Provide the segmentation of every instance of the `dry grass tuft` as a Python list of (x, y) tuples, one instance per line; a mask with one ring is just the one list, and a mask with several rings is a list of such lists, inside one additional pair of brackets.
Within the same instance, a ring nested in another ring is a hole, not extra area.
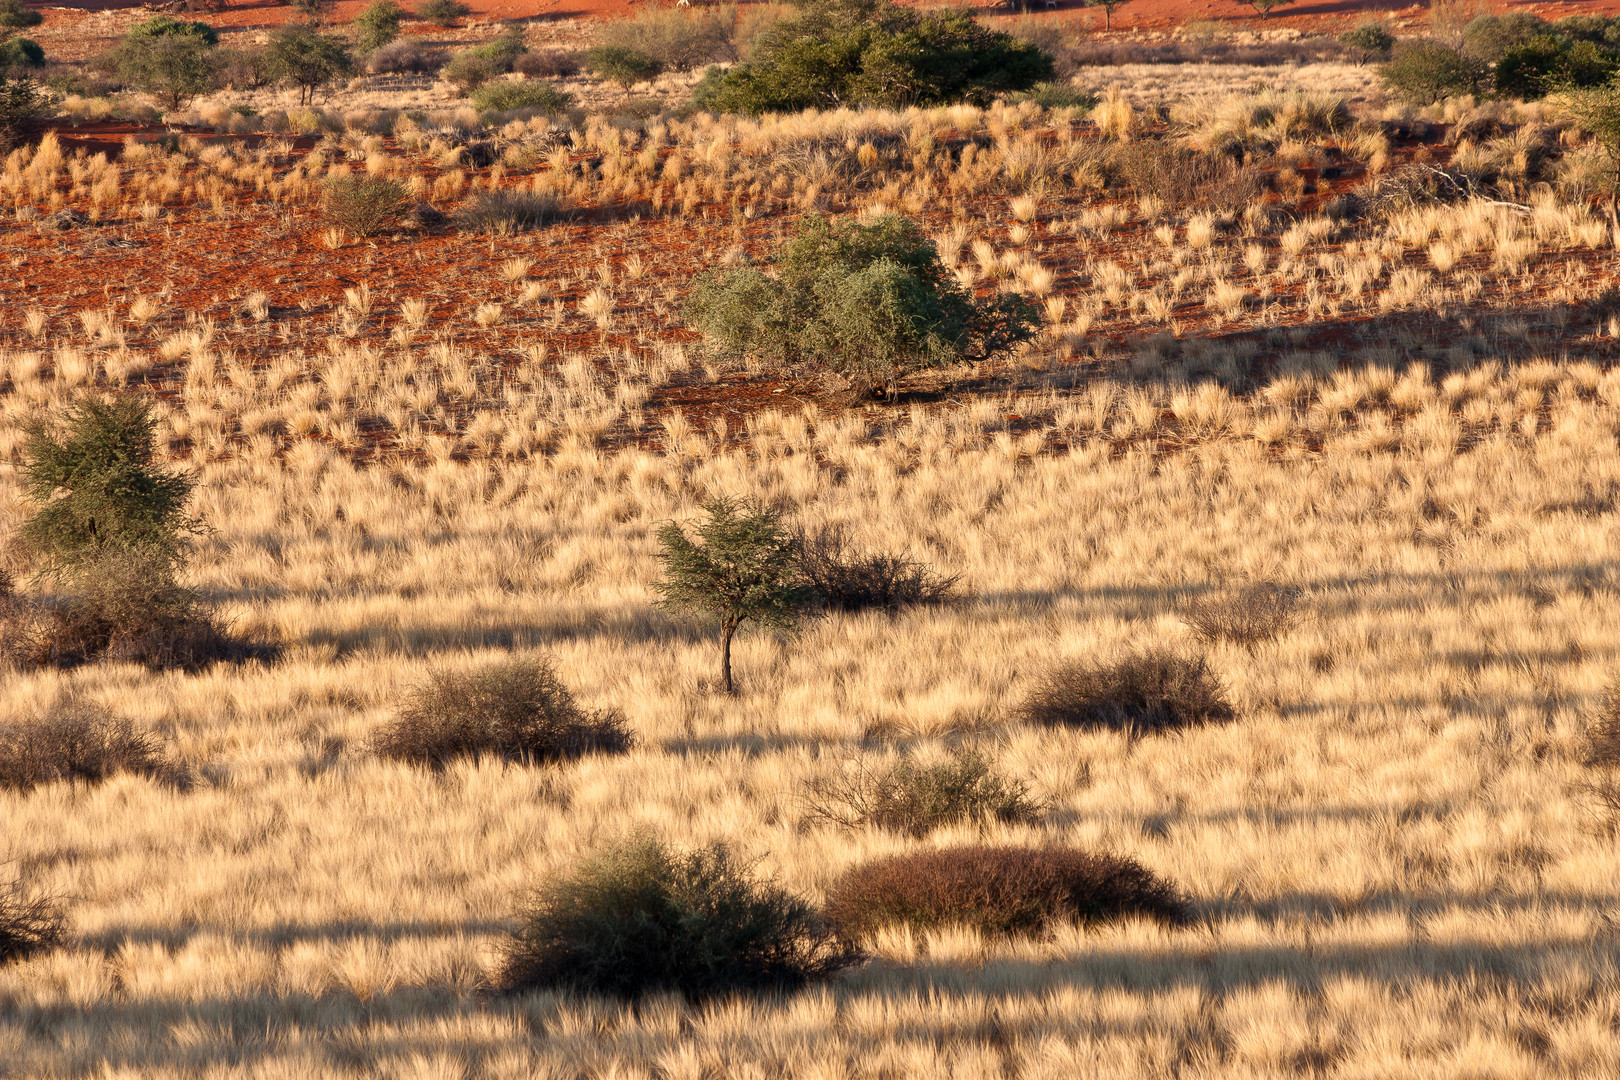
[(1294, 628), (1301, 618), (1298, 591), (1269, 583), (1257, 583), (1189, 599), (1180, 608), (1180, 616), (1198, 638), (1207, 644), (1224, 641), (1243, 646), (1251, 652), (1260, 644), (1274, 641)]
[(830, 891), (826, 912), (828, 921), (846, 941), (866, 940), (882, 927), (898, 924), (921, 930), (962, 923), (988, 934), (1037, 934), (1054, 922), (1099, 922), (1137, 914), (1171, 924), (1184, 921), (1186, 905), (1174, 886), (1128, 858), (1064, 847), (1041, 848), (973, 846), (891, 856), (868, 863), (846, 874)]
[(499, 983), (509, 992), (556, 988), (632, 997), (650, 992), (673, 991), (698, 999), (734, 992), (791, 989), (835, 973), (857, 960), (857, 951), (835, 940), (808, 903), (755, 876), (721, 844), (677, 854), (655, 839), (639, 837), (616, 844), (564, 877), (541, 887), (523, 918), (523, 927), (509, 945)]
[(1225, 688), (1202, 657), (1165, 649), (1152, 649), (1101, 662), (1078, 661), (1059, 665), (1039, 679), (1020, 709), (1021, 719), (1041, 725), (1126, 730), (1137, 734), (1230, 721), (1236, 716), (1225, 695)]
[(939, 762), (920, 763), (907, 757), (886, 768), (872, 768), (859, 759), (835, 775), (812, 778), (805, 785), (806, 818), (850, 828), (874, 827), (921, 837), (939, 827), (963, 822), (996, 820), (1007, 824), (1031, 820), (1043, 809), (1028, 796), (1026, 784), (1001, 778), (983, 756), (972, 750), (959, 750)]
[(86, 703), (70, 702), (57, 706), (36, 717), (0, 725), (0, 789), (23, 792), (58, 781), (99, 783), (120, 772), (165, 779), (175, 776), (174, 766), (166, 759), (157, 740), (126, 719), (115, 717), (98, 707)]
[(413, 692), (394, 720), (372, 737), (372, 750), (381, 757), (439, 768), (456, 759), (487, 755), (527, 764), (565, 760), (593, 753), (622, 753), (634, 743), (623, 714), (616, 710), (588, 711), (581, 709), (546, 659), (517, 659), (472, 672), (437, 672)]

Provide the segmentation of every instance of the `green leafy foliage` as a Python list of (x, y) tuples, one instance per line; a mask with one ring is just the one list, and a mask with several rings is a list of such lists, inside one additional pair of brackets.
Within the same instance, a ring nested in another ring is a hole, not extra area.
[(1615, 169), (1616, 186), (1620, 188), (1620, 86), (1612, 82), (1601, 86), (1562, 91), (1556, 99), (1560, 110), (1591, 136), (1604, 151)]
[(498, 64), (488, 57), (479, 55), (471, 50), (464, 50), (453, 55), (441, 72), (442, 77), (455, 85), (464, 96), (470, 94), (496, 77), (500, 72)]
[(990, 935), (1036, 935), (1054, 922), (1101, 922), (1135, 914), (1171, 924), (1185, 920), (1185, 905), (1176, 888), (1131, 859), (1064, 847), (1036, 848), (973, 846), (923, 851), (880, 858), (855, 868), (831, 887), (824, 915), (843, 940), (865, 940), (884, 926), (899, 925), (922, 931), (953, 924), (970, 926)]
[(443, 28), (452, 26), (460, 19), (471, 13), (471, 8), (458, 0), (425, 0), (414, 9), (417, 17), (435, 26)]
[(517, 25), (510, 25), (490, 41), (467, 50), (474, 55), (489, 60), (498, 72), (510, 72), (518, 58), (528, 51), (522, 28)]
[(1399, 100), (1416, 105), (1428, 105), (1447, 97), (1478, 93), (1488, 73), (1487, 65), (1448, 46), (1431, 41), (1418, 41), (1406, 44), (1399, 48), (1390, 62), (1382, 66), (1378, 74), (1387, 91)]
[(475, 107), (482, 112), (492, 110), (505, 111), (523, 109), (533, 109), (549, 114), (561, 113), (568, 108), (572, 100), (571, 95), (557, 89), (548, 83), (534, 80), (510, 81), (503, 80), (487, 84), (474, 91), (470, 96)]
[(599, 45), (586, 52), (586, 64), (591, 71), (601, 77), (618, 84), (627, 92), (636, 84), (655, 78), (663, 69), (663, 64), (656, 58), (637, 49), (618, 45)]
[(412, 692), (395, 718), (372, 739), (372, 750), (382, 757), (440, 768), (455, 759), (486, 755), (526, 764), (566, 760), (590, 753), (610, 753), (627, 751), (633, 741), (622, 714), (615, 710), (593, 711), (581, 709), (550, 663), (542, 659), (517, 659), (468, 673), (437, 672)]
[(1359, 23), (1350, 30), (1340, 34), (1337, 39), (1341, 44), (1369, 55), (1388, 58), (1397, 40), (1381, 22), (1369, 20)]
[(788, 628), (796, 623), (810, 594), (797, 565), (794, 540), (774, 510), (721, 497), (704, 504), (705, 517), (696, 525), (697, 543), (675, 522), (666, 523), (657, 533), (665, 575), (655, 586), (669, 610), (696, 610), (719, 620), (722, 633), (721, 675), (724, 692), (734, 691), (730, 658), (732, 637), (745, 621), (764, 627)]
[(44, 66), (46, 59), (43, 49), (38, 43), (29, 38), (15, 37), (0, 42), (0, 74), (20, 69), (38, 68)]
[(834, 224), (813, 216), (801, 224), (799, 235), (775, 258), (776, 278), (750, 266), (705, 274), (696, 281), (684, 311), (685, 320), (722, 351), (784, 365), (813, 364), (870, 387), (886, 386), (892, 395), (900, 378), (910, 371), (960, 361), (979, 361), (1002, 353), (1033, 337), (1040, 320), (1033, 302), (1015, 293), (977, 300), (944, 267), (934, 247), (916, 223), (887, 214), (863, 225), (850, 218)]
[(353, 25), (356, 36), (356, 47), (361, 53), (370, 54), (398, 39), (405, 11), (391, 0), (374, 0), (354, 18)]
[(693, 97), (699, 107), (719, 112), (793, 112), (811, 108), (924, 106), (959, 101), (985, 104), (998, 93), (1026, 90), (1054, 75), (1052, 59), (1027, 42), (988, 28), (961, 11), (920, 12), (883, 0), (810, 0), (795, 14), (766, 29), (755, 42), (747, 62), (731, 68)]
[(1494, 83), (1497, 94), (1526, 101), (1536, 100), (1560, 88), (1599, 86), (1609, 81), (1620, 66), (1620, 57), (1588, 41), (1575, 41), (1550, 35), (1543, 35), (1507, 49), (1495, 66)]
[(1026, 785), (997, 776), (990, 763), (975, 750), (958, 750), (942, 760), (925, 764), (906, 757), (886, 768), (871, 768), (861, 761), (830, 776), (815, 778), (806, 785), (807, 817), (849, 828), (877, 827), (921, 838), (939, 827), (965, 822), (994, 820), (1007, 823), (1031, 820), (1040, 812), (1040, 805), (1028, 797)]
[(1519, 11), (1496, 15), (1481, 15), (1473, 19), (1463, 28), (1462, 51), (1471, 58), (1488, 64), (1497, 62), (1511, 49), (1528, 43), (1537, 38), (1554, 34), (1548, 24), (1538, 16), (1529, 12)]
[(178, 108), (193, 97), (210, 92), (218, 87), (222, 63), (215, 34), (206, 24), (181, 22), (160, 16), (131, 30), (111, 54), (112, 64), (120, 79), (166, 100), (170, 108)]
[(757, 878), (721, 845), (676, 854), (654, 838), (636, 837), (613, 845), (566, 875), (542, 885), (523, 915), (523, 926), (509, 946), (500, 982), (508, 992), (557, 989), (631, 997), (662, 990), (700, 999), (735, 992), (789, 990), (831, 975), (855, 962), (859, 954), (834, 939), (807, 902)]
[(184, 511), (193, 487), (189, 477), (159, 469), (155, 464), (155, 421), (144, 399), (87, 397), (65, 411), (55, 426), (38, 419), (27, 426), (22, 473), (26, 494), (36, 509), (18, 532), (24, 552), (48, 575), (59, 577), (110, 551), (136, 552), (171, 567), (180, 561), (184, 536), (197, 525)]
[(322, 32), (311, 23), (295, 22), (286, 24), (271, 32), (266, 54), (266, 70), (270, 77), (298, 88), (300, 105), (308, 105), (318, 89), (353, 72), (355, 66), (346, 41), (338, 35)]

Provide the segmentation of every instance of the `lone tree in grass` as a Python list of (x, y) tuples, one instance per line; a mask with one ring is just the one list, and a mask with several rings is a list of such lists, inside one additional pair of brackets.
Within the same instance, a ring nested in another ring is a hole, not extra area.
[(1112, 11), (1117, 7), (1123, 6), (1130, 0), (1085, 0), (1085, 6), (1092, 7), (1101, 7), (1105, 13), (1105, 30), (1111, 29), (1111, 19)]
[(665, 607), (672, 610), (696, 609), (714, 616), (721, 625), (721, 678), (724, 691), (732, 694), (731, 645), (736, 631), (745, 622), (782, 629), (795, 624), (810, 594), (799, 571), (794, 540), (774, 511), (722, 497), (705, 504), (706, 519), (698, 524), (696, 543), (678, 523), (666, 523), (658, 533), (665, 576), (656, 586)]
[(323, 33), (312, 24), (293, 22), (272, 31), (266, 54), (267, 68), (271, 77), (298, 88), (300, 105), (310, 105), (317, 90), (354, 70), (354, 62), (344, 38), (333, 34)]
[(586, 55), (587, 66), (596, 74), (617, 84), (628, 94), (635, 85), (655, 78), (662, 73), (664, 65), (655, 57), (634, 48), (612, 45), (602, 45), (591, 48)]
[(1269, 17), (1269, 12), (1274, 9), (1294, 2), (1294, 0), (1245, 0), (1263, 19)]

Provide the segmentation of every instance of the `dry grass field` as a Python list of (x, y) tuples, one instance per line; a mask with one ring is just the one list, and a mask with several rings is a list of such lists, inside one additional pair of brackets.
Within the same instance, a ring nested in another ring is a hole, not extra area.
[[(18, 472), (24, 424), (87, 391), (137, 392), (158, 403), (163, 454), (199, 481), (193, 509), (208, 522), (189, 579), (245, 635), (281, 643), (280, 656), (186, 674), (110, 664), (0, 674), (0, 715), (28, 716), (69, 700), (97, 703), (155, 733), (186, 776), (0, 792), (3, 872), (61, 900), (69, 919), (64, 947), (0, 969), (0, 1077), (513, 1078), (1608, 1077), (1620, 1073), (1620, 851), (1581, 744), (1620, 650), (1618, 304), (1609, 292), (1617, 236), (1583, 185), (1596, 153), (1545, 107), (1336, 116), (1325, 94), (1205, 100), (1163, 116), (1115, 95), (1093, 112), (1035, 106), (552, 128), (514, 117), (481, 162), (452, 120), (404, 121), (368, 110), (318, 144), (195, 138), (100, 159), (52, 141), (4, 162), (1, 251), (13, 272), (0, 322), (0, 511), (8, 524), (28, 512)], [(1130, 856), (1185, 890), (1194, 918), (1183, 927), (1128, 921), (1008, 941), (963, 929), (881, 934), (863, 965), (807, 991), (704, 1002), (488, 992), (525, 892), (637, 828), (685, 847), (723, 840), (784, 887), (818, 902), (841, 872), (875, 855), (973, 841), (1063, 843)], [(874, 214), (887, 208), (922, 220), (965, 285), (1032, 294), (1048, 316), (1039, 340), (1009, 362), (910, 380), (896, 404), (853, 401), (808, 376), (733, 367), (705, 354), (678, 314), (695, 271), (764, 254), (807, 212)], [(740, 637), (735, 697), (716, 692), (713, 633), (656, 607), (656, 527), (719, 495), (759, 498), (803, 525), (844, 524), (859, 542), (914, 553), (959, 579), (960, 600), (943, 606), (813, 619), (797, 633)], [(630, 753), (535, 767), (467, 761), (437, 773), (377, 759), (366, 742), (430, 671), (474, 669), (513, 656), (548, 655), (586, 707), (622, 709), (639, 743)], [(1206, 651), (1237, 712), (1232, 723), (1145, 736), (1026, 726), (1017, 706), (1052, 663), (1163, 644)], [(1036, 820), (903, 834), (834, 828), (808, 812), (805, 786), (853, 761), (930, 760), (975, 747), (1042, 804)], [(356, 238), (320, 215), (324, 180), (391, 176), (448, 213), (497, 188), (554, 196), (564, 221), (501, 237), (438, 227)], [(1122, 153), (1183, 140), (1249, 146), (1264, 177), (1222, 206), (1116, 177)], [(1253, 581), (1296, 589), (1303, 619), (1275, 643), (1199, 645), (1182, 609)], [(1333, 199), (1441, 165), (1491, 179), (1490, 196), (1351, 213)], [(64, 208), (85, 218), (64, 231), (43, 224)]]

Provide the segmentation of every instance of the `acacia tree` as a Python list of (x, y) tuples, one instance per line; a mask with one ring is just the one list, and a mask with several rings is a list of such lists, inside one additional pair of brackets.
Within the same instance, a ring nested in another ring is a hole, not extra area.
[(266, 56), (266, 66), (271, 77), (298, 86), (301, 106), (310, 104), (317, 89), (353, 71), (354, 63), (344, 38), (320, 32), (314, 25), (306, 23), (289, 23), (272, 32)]
[(1263, 18), (1268, 18), (1271, 10), (1294, 2), (1294, 0), (1245, 0)]
[(731, 663), (731, 640), (745, 621), (768, 627), (788, 628), (796, 623), (810, 594), (798, 566), (794, 541), (776, 513), (767, 508), (722, 497), (703, 504), (707, 516), (696, 528), (699, 543), (694, 541), (678, 523), (668, 522), (658, 532), (665, 577), (655, 585), (667, 610), (698, 610), (719, 620), (721, 632), (721, 682), (726, 694), (734, 691)]
[(1113, 9), (1129, 2), (1129, 0), (1085, 0), (1085, 6), (1102, 7), (1105, 13), (1105, 30), (1111, 29), (1111, 17)]

